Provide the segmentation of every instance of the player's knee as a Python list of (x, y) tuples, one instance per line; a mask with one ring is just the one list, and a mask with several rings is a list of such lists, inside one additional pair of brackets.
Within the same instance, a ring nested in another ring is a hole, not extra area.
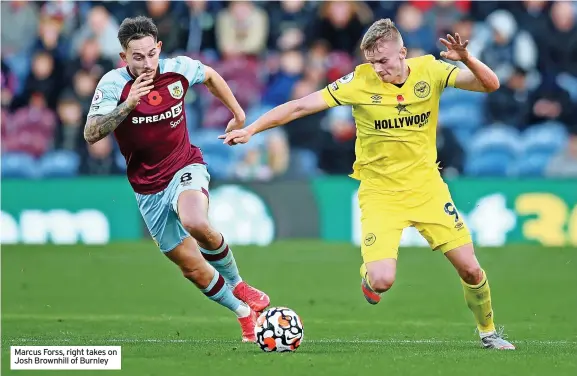
[(482, 281), (483, 277), (483, 272), (479, 264), (472, 264), (463, 266), (459, 270), (459, 274), (463, 281), (471, 285), (477, 285)]
[(379, 293), (384, 292), (388, 290), (393, 286), (395, 279), (395, 275), (388, 273), (372, 273), (374, 274), (369, 273), (369, 282), (372, 289)]
[(210, 283), (211, 275), (210, 269), (204, 267), (200, 266), (195, 266), (191, 267), (187, 266), (181, 266), (181, 270), (183, 274), (183, 276), (192, 282), (199, 286), (206, 285)]
[(203, 240), (210, 232), (210, 224), (208, 220), (205, 216), (181, 215), (181, 221), (186, 230), (195, 238), (198, 240)]

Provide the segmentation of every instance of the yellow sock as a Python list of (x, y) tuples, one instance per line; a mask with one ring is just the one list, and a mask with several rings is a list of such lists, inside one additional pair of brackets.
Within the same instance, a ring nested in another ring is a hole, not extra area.
[(469, 308), (472, 312), (476, 320), (478, 329), (480, 333), (486, 333), (495, 331), (495, 327), (493, 319), (493, 312), (491, 303), (490, 288), (485, 272), (483, 271), (483, 280), (477, 285), (468, 285), (465, 281), (461, 280), (463, 286), (465, 299)]
[(368, 276), (367, 269), (365, 263), (363, 263), (360, 268), (360, 272), (361, 278), (364, 278), (371, 289), (373, 288), (370, 285), (369, 277)]

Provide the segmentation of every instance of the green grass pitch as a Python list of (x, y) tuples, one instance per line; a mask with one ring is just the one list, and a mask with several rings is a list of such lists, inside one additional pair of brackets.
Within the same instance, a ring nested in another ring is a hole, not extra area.
[(297, 352), (286, 354), (265, 354), (253, 344), (240, 344), (240, 330), (233, 315), (207, 299), (182, 277), (177, 268), (161, 255), (152, 242), (92, 246), (3, 246), (2, 253), (2, 375), (103, 375), (102, 371), (9, 371), (9, 347), (13, 345), (122, 345), (122, 370), (104, 372), (111, 375), (291, 375), (577, 375), (577, 250), (573, 248), (545, 248), (534, 246), (515, 246), (491, 249), (478, 249), (478, 256), (490, 279), (497, 325), (505, 325), (506, 332), (518, 348), (515, 352), (488, 351), (481, 348), (474, 330), (473, 317), (466, 307), (457, 275), (443, 256), (425, 249), (401, 249), (396, 284), (377, 306), (365, 303), (359, 287), (360, 251), (354, 246), (313, 241), (286, 241), (267, 247), (233, 247), (243, 278), (270, 294), (272, 304), (291, 307), (303, 318), (306, 337)]

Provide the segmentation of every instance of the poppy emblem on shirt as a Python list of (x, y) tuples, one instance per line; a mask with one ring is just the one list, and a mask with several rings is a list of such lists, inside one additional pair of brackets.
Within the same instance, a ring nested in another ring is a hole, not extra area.
[(404, 97), (401, 95), (397, 95), (397, 100), (398, 102), (402, 102), (404, 101)]
[(181, 81), (178, 81), (168, 85), (168, 89), (171, 96), (176, 99), (181, 99), (184, 93), (183, 87)]
[(159, 92), (155, 90), (156, 91), (151, 91), (148, 95), (148, 101), (150, 105), (155, 106), (156, 106), (162, 103), (162, 98), (159, 93)]

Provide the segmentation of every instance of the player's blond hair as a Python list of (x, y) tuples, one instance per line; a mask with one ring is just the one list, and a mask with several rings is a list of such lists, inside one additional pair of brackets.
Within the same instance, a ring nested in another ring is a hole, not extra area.
[(373, 23), (366, 32), (362, 39), (360, 47), (361, 51), (374, 51), (378, 46), (381, 41), (398, 41), (402, 46), (402, 38), (400, 33), (393, 21), (389, 18), (381, 19)]

